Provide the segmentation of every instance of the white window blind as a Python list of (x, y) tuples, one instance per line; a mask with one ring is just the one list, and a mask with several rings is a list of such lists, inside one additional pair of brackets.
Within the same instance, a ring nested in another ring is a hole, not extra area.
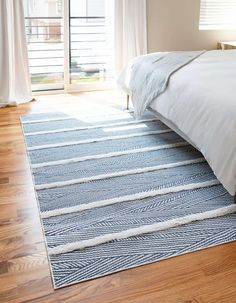
[(236, 29), (236, 0), (201, 0), (200, 13), (200, 17), (199, 28), (200, 30), (223, 29)]

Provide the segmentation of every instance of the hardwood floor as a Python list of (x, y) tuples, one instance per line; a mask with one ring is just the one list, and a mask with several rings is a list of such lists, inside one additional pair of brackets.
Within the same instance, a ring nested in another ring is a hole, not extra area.
[(0, 302), (35, 302), (52, 303), (50, 302), (106, 303), (110, 302), (117, 303), (147, 303), (151, 302), (170, 303), (236, 303), (236, 242), (181, 256), (107, 276), (54, 291), (52, 286), (50, 274), (31, 176), (22, 133), (19, 121), (20, 114), (54, 111), (62, 111), (76, 116), (91, 115), (107, 112), (116, 112), (117, 108), (125, 107), (126, 99), (118, 96), (113, 92), (94, 92), (77, 94), (38, 96), (34, 102), (16, 107), (0, 109)]

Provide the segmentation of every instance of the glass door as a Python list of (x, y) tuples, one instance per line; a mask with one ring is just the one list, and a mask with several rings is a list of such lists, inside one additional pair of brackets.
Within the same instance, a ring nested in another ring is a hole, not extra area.
[(69, 43), (70, 54), (69, 59), (70, 77), (68, 85), (68, 88), (96, 88), (112, 81), (114, 68), (113, 43), (113, 19), (113, 0), (70, 0), (69, 13), (69, 34), (70, 38)]
[(63, 4), (62, 0), (25, 0), (24, 6), (25, 14), (25, 22), (28, 50), (29, 63), (31, 78), (32, 90), (40, 90), (63, 89), (64, 85), (64, 32)]
[(98, 88), (103, 88), (112, 83), (114, 67), (113, 60), (113, 26), (113, 0), (25, 0), (25, 20), (32, 87), (33, 91), (38, 90), (65, 89), (70, 91), (85, 90), (90, 90)]

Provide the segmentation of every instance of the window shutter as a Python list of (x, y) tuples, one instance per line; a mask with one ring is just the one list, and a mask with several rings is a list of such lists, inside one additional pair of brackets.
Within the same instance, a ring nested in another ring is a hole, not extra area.
[(200, 13), (200, 17), (199, 28), (200, 30), (215, 29), (235, 29), (236, 27), (236, 0), (201, 0)]

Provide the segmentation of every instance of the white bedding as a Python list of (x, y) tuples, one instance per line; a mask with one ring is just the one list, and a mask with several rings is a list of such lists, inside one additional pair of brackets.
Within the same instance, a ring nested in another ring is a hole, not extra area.
[[(180, 51), (176, 52), (158, 52), (137, 57), (130, 61), (128, 65), (123, 70), (117, 82), (121, 89), (127, 90), (131, 92), (132, 100), (136, 118), (141, 118), (144, 112), (153, 100), (166, 90), (171, 75), (186, 65), (205, 52), (206, 51)], [(124, 75), (131, 74), (131, 77), (127, 79)], [(126, 79), (124, 84), (123, 80), (125, 77)]]
[[(236, 50), (228, 50), (226, 51), (210, 51), (206, 52), (187, 65), (178, 70), (171, 76), (165, 92), (158, 96), (150, 105), (151, 108), (178, 128), (184, 134), (186, 138), (196, 146), (203, 154), (213, 170), (216, 176), (231, 195), (235, 195), (236, 189)], [(124, 81), (131, 76), (126, 75)]]

